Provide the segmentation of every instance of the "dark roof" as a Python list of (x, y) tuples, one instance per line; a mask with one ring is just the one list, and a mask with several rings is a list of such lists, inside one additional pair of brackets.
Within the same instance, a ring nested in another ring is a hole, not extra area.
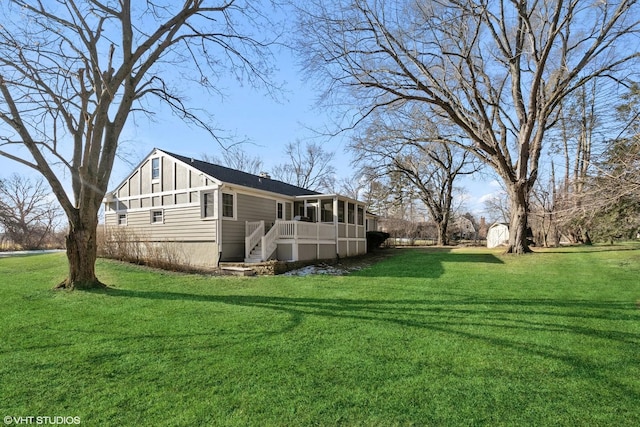
[(181, 161), (190, 165), (200, 171), (223, 182), (252, 188), (289, 196), (318, 195), (321, 193), (289, 184), (284, 182), (267, 178), (222, 166), (183, 156), (162, 150), (165, 153)]

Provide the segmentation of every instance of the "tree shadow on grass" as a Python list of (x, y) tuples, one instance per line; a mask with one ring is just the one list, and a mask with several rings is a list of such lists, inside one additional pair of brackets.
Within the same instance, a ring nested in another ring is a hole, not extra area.
[[(215, 295), (154, 291), (144, 291), (109, 288), (110, 289), (91, 291), (115, 297), (138, 298), (157, 300), (205, 302), (283, 311), (295, 315), (296, 323), (300, 323), (306, 316), (319, 316), (391, 323), (401, 325), (428, 329), (440, 324), (490, 326), (515, 329), (564, 332), (640, 345), (640, 333), (632, 333), (561, 323), (560, 319), (575, 321), (591, 321), (595, 320), (636, 322), (639, 316), (637, 308), (631, 303), (614, 301), (527, 299), (512, 299), (456, 298), (435, 300), (423, 299), (399, 299), (395, 300), (369, 299), (317, 298), (245, 295)], [(541, 316), (547, 316), (555, 321), (544, 322), (529, 320)], [(483, 319), (475, 323), (469, 323), (469, 319)], [(446, 319), (460, 319), (452, 323)], [(493, 325), (492, 321), (504, 322)]]
[(385, 323), (392, 327), (396, 326), (422, 329), (431, 332), (448, 335), (468, 341), (469, 345), (482, 344), (558, 361), (572, 367), (576, 375), (594, 377), (627, 395), (640, 398), (639, 391), (613, 379), (603, 372), (603, 362), (582, 352), (574, 351), (564, 345), (562, 340), (548, 339), (540, 340), (539, 334), (552, 334), (557, 337), (569, 335), (575, 337), (571, 342), (593, 340), (593, 347), (602, 346), (605, 341), (613, 345), (640, 346), (640, 334), (623, 330), (619, 327), (589, 326), (594, 320), (615, 321), (617, 326), (624, 322), (638, 322), (637, 310), (632, 303), (616, 301), (562, 300), (538, 299), (485, 299), (481, 298), (465, 299), (455, 295), (440, 300), (418, 299), (381, 300), (371, 299), (316, 298), (245, 295), (210, 295), (155, 291), (143, 291), (120, 289), (93, 291), (114, 297), (151, 299), (156, 300), (201, 302), (276, 311), (288, 315), (288, 324), (274, 331), (264, 332), (268, 335), (289, 333), (302, 324), (307, 318), (320, 317), (357, 322), (361, 325), (366, 322)]

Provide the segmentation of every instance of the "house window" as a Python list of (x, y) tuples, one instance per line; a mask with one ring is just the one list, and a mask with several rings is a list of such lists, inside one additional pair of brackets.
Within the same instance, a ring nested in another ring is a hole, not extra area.
[(126, 226), (127, 224), (127, 215), (125, 214), (119, 214), (118, 217), (118, 225), (122, 225)]
[(153, 158), (151, 162), (152, 162), (151, 172), (151, 176), (153, 180), (161, 178), (160, 177), (160, 158)]
[(345, 221), (344, 202), (345, 201), (338, 201), (338, 222), (340, 223), (344, 223)]
[(202, 213), (203, 217), (208, 218), (215, 216), (215, 198), (213, 192), (207, 192), (202, 195), (203, 212)]
[(351, 203), (348, 203), (348, 223), (351, 224), (355, 224), (355, 205)]
[(321, 221), (324, 222), (328, 222), (332, 223), (334, 219), (333, 216), (333, 200), (329, 199), (327, 200), (322, 200), (321, 203)]
[(364, 225), (364, 210), (363, 206), (358, 206), (357, 209), (357, 214), (358, 224), (360, 225)]
[(277, 202), (276, 207), (277, 212), (276, 213), (276, 218), (281, 220), (284, 219), (284, 203), (280, 202)]
[(222, 214), (223, 218), (235, 219), (235, 204), (234, 206), (235, 199), (234, 194), (224, 193), (222, 195)]
[(158, 223), (163, 223), (163, 211), (161, 210), (153, 210), (155, 211), (151, 211), (151, 223), (155, 224)]

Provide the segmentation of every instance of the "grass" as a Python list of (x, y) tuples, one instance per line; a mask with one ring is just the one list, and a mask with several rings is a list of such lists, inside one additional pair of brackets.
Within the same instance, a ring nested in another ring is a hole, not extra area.
[(299, 425), (397, 426), (410, 425), (541, 425), (640, 426), (640, 249), (636, 246), (557, 249), (517, 258), (479, 249), (432, 250), (416, 249), (397, 250), (398, 255), (349, 276), (222, 278), (166, 273), (105, 260), (98, 262), (99, 277), (114, 289), (90, 292), (56, 292), (49, 290), (65, 275), (64, 254), (0, 259), (0, 416), (78, 416), (83, 426), (126, 425), (228, 425), (232, 426)]

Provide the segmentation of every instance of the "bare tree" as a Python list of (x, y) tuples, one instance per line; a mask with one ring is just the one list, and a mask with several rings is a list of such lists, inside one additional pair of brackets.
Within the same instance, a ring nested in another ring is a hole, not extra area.
[(332, 191), (335, 184), (335, 168), (332, 163), (335, 156), (334, 152), (327, 152), (321, 145), (311, 142), (304, 143), (299, 140), (293, 143), (288, 143), (285, 148), (285, 154), (288, 158), (289, 162), (277, 165), (273, 170), (273, 175), (276, 179), (304, 188), (317, 191)]
[(222, 159), (214, 155), (203, 154), (202, 160), (210, 163), (217, 164), (256, 175), (263, 171), (263, 162), (261, 158), (257, 156), (251, 156), (245, 151), (237, 145), (222, 150)]
[(415, 193), (427, 208), (432, 219), (437, 224), (437, 245), (447, 245), (449, 240), (447, 230), (452, 214), (454, 185), (458, 177), (476, 172), (478, 168), (471, 153), (461, 149), (454, 144), (445, 143), (441, 139), (438, 124), (431, 121), (414, 109), (408, 112), (397, 110), (383, 116), (379, 114), (373, 113), (374, 118), (363, 135), (355, 138), (349, 146), (357, 155), (360, 163), (366, 165), (370, 170), (382, 175), (391, 171), (403, 174), (415, 188)]
[(538, 176), (540, 158), (547, 130), (553, 126), (563, 99), (587, 83), (599, 78), (613, 78), (619, 81), (634, 70), (632, 63), (639, 57), (637, 50), (627, 48), (637, 44), (640, 15), (636, 1), (596, 2), (585, 0), (506, 1), (468, 0), (453, 1), (383, 0), (317, 0), (300, 6), (301, 51), (309, 72), (327, 81), (326, 103), (335, 105), (331, 96), (348, 94), (353, 100), (350, 104), (355, 109), (347, 126), (352, 126), (367, 118), (376, 109), (395, 108), (395, 104), (416, 103), (426, 105), (425, 113), (448, 120), (464, 135), (464, 139), (450, 139), (471, 152), (494, 169), (504, 182), (511, 206), (509, 253), (529, 252), (527, 241), (527, 220), (530, 192)]
[(547, 209), (561, 210), (561, 215), (553, 215), (555, 226), (559, 226), (573, 242), (591, 243), (588, 230), (573, 221), (567, 221), (567, 212), (580, 211), (584, 199), (583, 194), (585, 186), (592, 168), (592, 158), (597, 145), (596, 134), (604, 130), (605, 110), (612, 111), (612, 107), (607, 100), (597, 98), (602, 95), (596, 79), (579, 88), (573, 93), (566, 97), (558, 116), (558, 132), (552, 133), (550, 137), (558, 140), (556, 149), (552, 146), (552, 153), (556, 150), (563, 155), (564, 163), (564, 172), (562, 180), (557, 183), (553, 172), (553, 180), (549, 183), (556, 193), (551, 193), (552, 198), (547, 201)]
[(556, 194), (554, 172), (551, 173), (551, 179), (546, 181), (538, 180), (532, 192), (533, 199), (531, 205), (531, 213), (529, 219), (529, 224), (532, 230), (534, 240), (536, 243), (545, 247), (558, 246), (560, 242), (560, 235), (556, 218)]
[(44, 180), (40, 179), (36, 181), (14, 174), (7, 179), (0, 180), (0, 226), (4, 229), (6, 237), (15, 245), (23, 249), (40, 249), (52, 241), (61, 215), (60, 210), (50, 196), (50, 192), (46, 188)]
[(507, 194), (503, 190), (492, 194), (483, 201), (485, 215), (486, 213), (490, 222), (507, 222), (511, 216), (509, 203)]
[[(631, 82), (627, 91), (618, 98), (609, 95), (604, 99), (595, 97), (596, 91), (592, 89), (587, 97), (582, 90), (576, 93), (577, 102), (573, 102), (565, 111), (570, 114), (561, 116), (563, 150), (565, 159), (565, 178), (557, 187), (557, 192), (554, 196), (554, 216), (563, 235), (575, 242), (590, 243), (594, 232), (596, 237), (602, 236), (602, 230), (612, 233), (620, 227), (624, 228), (623, 224), (606, 224), (607, 220), (616, 221), (616, 206), (624, 208), (640, 198), (640, 178), (638, 174), (640, 168), (638, 130), (640, 91), (637, 83)], [(599, 140), (593, 137), (597, 134), (601, 134)], [(616, 137), (611, 138), (613, 128)]]
[[(180, 118), (207, 129), (214, 138), (218, 135), (207, 117), (187, 106), (177, 82), (193, 82), (218, 93), (216, 76), (227, 73), (254, 84), (263, 84), (272, 89), (268, 81), (269, 41), (263, 37), (268, 33), (260, 3), (237, 0), (191, 0), (180, 2), (165, 0), (132, 1), (128, 0), (7, 0), (0, 5), (0, 119), (4, 124), (0, 133), (0, 154), (35, 169), (44, 176), (65, 213), (69, 224), (69, 233), (66, 239), (69, 275), (60, 286), (71, 289), (103, 286), (95, 276), (97, 214), (105, 194), (118, 148), (121, 133), (131, 113), (137, 111), (152, 117), (154, 109), (153, 101), (164, 103)], [(70, 186), (66, 186), (63, 177), (70, 178)]]

